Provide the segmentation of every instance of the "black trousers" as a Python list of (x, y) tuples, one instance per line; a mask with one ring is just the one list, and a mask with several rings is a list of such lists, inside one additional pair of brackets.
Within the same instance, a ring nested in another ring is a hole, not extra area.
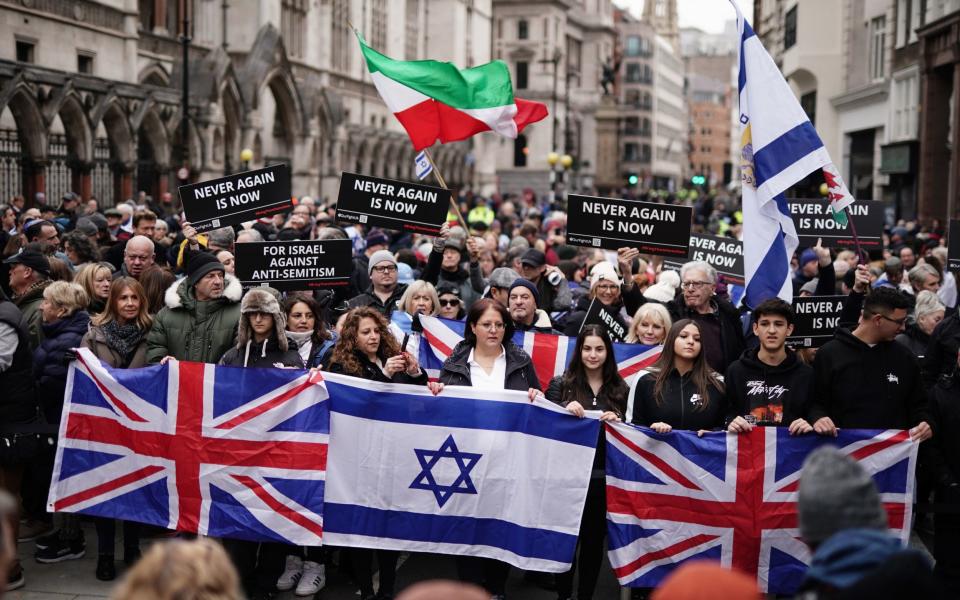
[[(960, 598), (960, 513), (954, 514), (936, 513), (934, 517), (934, 544), (933, 553), (936, 563), (934, 571), (949, 592), (948, 597)], [(960, 509), (960, 499), (948, 497), (944, 494), (937, 494), (938, 503), (951, 504)]]
[(365, 598), (374, 594), (373, 584), (374, 562), (375, 556), (379, 571), (379, 593), (392, 595), (395, 589), (396, 579), (396, 567), (400, 555), (399, 551), (376, 550), (361, 548), (350, 548), (342, 550), (348, 555), (353, 575), (359, 588), (361, 598)]
[(592, 598), (603, 559), (604, 541), (606, 534), (605, 478), (592, 478), (589, 485), (579, 532), (578, 544), (570, 570), (556, 576), (557, 594), (560, 599), (573, 597), (572, 591), (575, 571), (580, 570), (576, 596), (578, 600), (588, 600)]
[[(115, 555), (115, 549), (116, 519), (106, 518), (96, 518), (95, 523), (98, 545), (98, 554), (103, 555)], [(118, 521), (122, 524), (123, 538), (124, 558), (126, 559), (129, 552), (135, 549), (139, 552), (140, 536), (140, 527), (139, 523), (128, 521)]]
[(511, 566), (507, 563), (492, 559), (467, 556), (457, 556), (456, 561), (458, 576), (461, 581), (483, 587), (492, 595), (505, 595), (505, 588)]
[(283, 570), (283, 562), (285, 558), (285, 545), (277, 543), (261, 543), (242, 540), (228, 539), (221, 539), (223, 546), (240, 576), (243, 589), (248, 595), (257, 592), (275, 591), (277, 579)]

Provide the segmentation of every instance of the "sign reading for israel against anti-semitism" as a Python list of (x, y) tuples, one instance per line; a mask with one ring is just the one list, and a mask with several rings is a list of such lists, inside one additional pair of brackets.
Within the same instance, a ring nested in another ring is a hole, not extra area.
[(723, 275), (725, 282), (737, 285), (744, 285), (744, 272), (743, 243), (733, 238), (708, 235), (704, 234), (692, 234), (690, 238), (690, 251), (685, 260), (670, 259), (664, 260), (664, 267), (679, 271), (683, 263), (691, 261), (705, 261), (712, 265), (720, 275)]
[(960, 269), (960, 220), (950, 220), (949, 227), (948, 252), (948, 270), (956, 270)]
[(838, 325), (845, 296), (810, 296), (806, 297), (794, 297), (793, 302), (793, 309), (795, 314), (793, 334), (786, 341), (787, 345), (796, 348), (818, 348), (833, 338), (836, 329)]
[(661, 204), (622, 199), (574, 195), (568, 196), (568, 215), (567, 240), (569, 244), (614, 250), (623, 247), (636, 247), (641, 253), (667, 256), (684, 257), (688, 255), (692, 213), (692, 208), (687, 206)]
[(594, 298), (591, 302), (587, 313), (581, 326), (593, 324), (599, 325), (605, 329), (612, 342), (621, 343), (626, 340), (627, 332), (627, 327), (620, 317), (619, 313)]
[(362, 224), (366, 226), (436, 235), (445, 221), (450, 204), (451, 191), (441, 188), (345, 172), (342, 173), (336, 212), (336, 220), (341, 223)]
[[(843, 225), (833, 218), (827, 199), (786, 199), (799, 237), (800, 248), (816, 246), (818, 237), (822, 239), (822, 246), (840, 249), (855, 249), (856, 245), (850, 223)], [(865, 250), (881, 249), (884, 220), (884, 204), (880, 202), (862, 201), (850, 205), (846, 210), (848, 216), (856, 230), (861, 248)]]
[(292, 206), (289, 171), (287, 165), (279, 164), (257, 170), (244, 172), (213, 180), (181, 186), (178, 190), (187, 219), (197, 231), (201, 232), (254, 220), (289, 210)]
[(244, 286), (268, 285), (280, 291), (297, 291), (348, 285), (353, 266), (352, 255), (352, 242), (348, 240), (312, 240), (308, 241), (278, 241), (241, 243), (235, 245), (235, 274)]

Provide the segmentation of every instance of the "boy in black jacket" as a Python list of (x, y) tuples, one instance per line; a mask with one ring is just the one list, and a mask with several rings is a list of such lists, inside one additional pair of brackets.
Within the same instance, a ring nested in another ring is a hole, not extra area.
[(725, 377), (727, 400), (730, 410), (728, 431), (736, 433), (749, 431), (753, 427), (743, 416), (749, 414), (755, 417), (758, 425), (787, 426), (792, 435), (812, 432), (813, 428), (806, 419), (813, 385), (813, 369), (802, 362), (793, 351), (788, 351), (785, 346), (786, 338), (793, 333), (794, 314), (790, 305), (779, 299), (772, 299), (759, 304), (752, 313), (752, 330), (759, 342), (759, 347), (746, 350), (741, 357), (728, 367)]
[(925, 392), (921, 383), (920, 370), (916, 360), (906, 348), (893, 340), (903, 329), (908, 315), (909, 299), (895, 289), (876, 288), (865, 298), (860, 322), (854, 330), (839, 329), (834, 338), (818, 350), (813, 366), (815, 381), (814, 398), (810, 414), (814, 429), (819, 434), (836, 435), (837, 428), (887, 429), (910, 429), (912, 440), (923, 441), (931, 437)]

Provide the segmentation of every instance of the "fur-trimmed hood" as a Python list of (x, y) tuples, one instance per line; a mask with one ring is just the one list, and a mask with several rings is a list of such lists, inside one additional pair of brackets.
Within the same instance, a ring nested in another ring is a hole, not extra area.
[(286, 317), (274, 295), (264, 289), (252, 288), (244, 295), (241, 304), (241, 316), (239, 322), (237, 340), (237, 347), (242, 348), (254, 340), (255, 336), (250, 321), (249, 313), (258, 312), (269, 314), (273, 316), (273, 336), (276, 340), (281, 351), (286, 352), (289, 347), (288, 339), (285, 331), (286, 325)]
[[(192, 289), (188, 282), (187, 278), (184, 277), (171, 284), (167, 289), (164, 295), (165, 304), (169, 309), (192, 308), (197, 302)], [(222, 301), (231, 304), (239, 302), (243, 294), (243, 289), (238, 279), (234, 276), (229, 274), (225, 274), (225, 282), (224, 293), (218, 301)]]

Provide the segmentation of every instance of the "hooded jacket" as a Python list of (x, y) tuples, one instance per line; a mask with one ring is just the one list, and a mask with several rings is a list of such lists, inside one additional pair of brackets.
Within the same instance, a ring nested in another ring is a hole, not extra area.
[(10, 365), (0, 373), (0, 389), (4, 390), (0, 397), (0, 428), (8, 428), (12, 425), (36, 421), (37, 411), (37, 403), (32, 370), (33, 354), (29, 344), (29, 336), (25, 320), (19, 310), (0, 293), (0, 322), (12, 328), (17, 338), (17, 345), (13, 352)]
[(767, 365), (758, 358), (759, 348), (745, 350), (741, 357), (729, 366), (724, 378), (728, 409), (728, 421), (737, 416), (755, 414), (759, 421), (788, 427), (797, 418), (807, 419), (813, 386), (813, 369), (799, 360), (795, 352), (788, 350), (785, 360), (776, 366)]
[[(241, 301), (241, 314), (238, 326), (237, 341), (236, 345), (225, 353), (220, 361), (220, 365), (233, 366), (268, 368), (272, 367), (279, 368), (285, 367), (304, 368), (304, 363), (299, 354), (297, 344), (286, 335), (286, 319), (275, 296), (266, 290), (254, 288), (248, 291)], [(270, 314), (272, 318), (273, 329), (268, 338), (262, 342), (255, 342), (255, 333), (250, 321), (250, 313), (256, 312)]]
[[(526, 391), (530, 388), (542, 389), (530, 358), (522, 349), (506, 339), (504, 344), (506, 364), (504, 389), (520, 391)], [(441, 382), (447, 385), (472, 386), (470, 367), (468, 362), (472, 346), (465, 340), (459, 342), (443, 365), (439, 378)]]
[(389, 320), (399, 301), (406, 290), (407, 284), (398, 283), (390, 297), (384, 302), (375, 293), (372, 285), (364, 292), (352, 298), (348, 302), (348, 309), (366, 306), (370, 306), (381, 313)]
[(681, 376), (677, 369), (672, 368), (662, 390), (662, 402), (658, 403), (654, 393), (657, 375), (653, 370), (642, 370), (635, 383), (635, 388), (629, 397), (627, 416), (634, 424), (647, 427), (656, 422), (668, 423), (672, 428), (692, 431), (717, 429), (723, 426), (727, 412), (726, 401), (723, 393), (713, 386), (709, 386), (709, 400), (705, 408), (697, 408), (700, 402), (699, 394), (691, 379), (691, 372)]
[(165, 306), (157, 315), (147, 338), (147, 363), (157, 363), (165, 356), (170, 355), (177, 359), (211, 363), (217, 363), (225, 352), (233, 346), (240, 315), (240, 300), (243, 292), (240, 283), (234, 276), (226, 274), (224, 291), (221, 297), (211, 301), (198, 301), (186, 278), (173, 283), (164, 294)]
[(922, 361), (924, 357), (931, 338), (931, 336), (923, 331), (917, 323), (910, 323), (904, 332), (896, 336), (895, 341), (905, 346), (917, 360)]
[(69, 363), (67, 356), (68, 351), (80, 346), (82, 338), (89, 328), (89, 313), (80, 310), (67, 317), (43, 324), (44, 340), (34, 352), (33, 365), (34, 376), (37, 383), (38, 399), (49, 423), (59, 423), (62, 410)]
[(837, 427), (877, 429), (908, 429), (923, 421), (929, 421), (926, 399), (917, 362), (908, 349), (895, 341), (881, 342), (871, 347), (845, 329), (839, 329), (834, 338), (819, 349), (813, 364), (815, 383), (813, 400), (810, 413), (810, 423), (828, 415)]

